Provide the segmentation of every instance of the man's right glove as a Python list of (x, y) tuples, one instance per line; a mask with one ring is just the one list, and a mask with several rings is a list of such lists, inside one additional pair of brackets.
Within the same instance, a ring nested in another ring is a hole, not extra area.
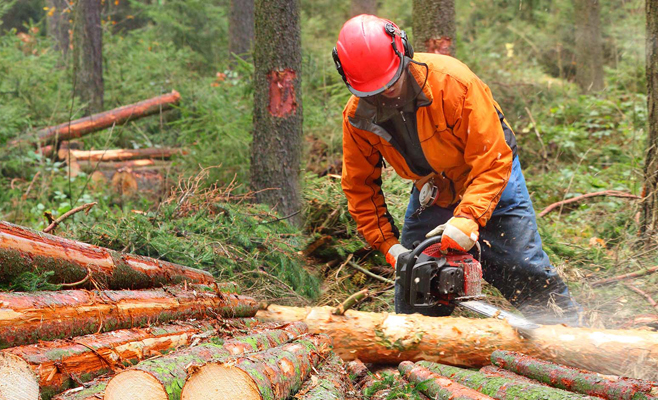
[(395, 270), (397, 262), (399, 256), (410, 251), (400, 244), (398, 244), (400, 243), (396, 244), (391, 247), (386, 255), (386, 260)]

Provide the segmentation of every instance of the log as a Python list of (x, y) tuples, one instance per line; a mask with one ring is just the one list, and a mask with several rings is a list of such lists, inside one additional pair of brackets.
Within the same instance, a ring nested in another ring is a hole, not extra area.
[(285, 345), (226, 362), (211, 362), (198, 367), (193, 367), (181, 393), (181, 400), (257, 400), (268, 399), (285, 400), (298, 391), (302, 384), (310, 375), (321, 360), (331, 353), (331, 339), (324, 335), (307, 336)]
[[(133, 104), (121, 107), (62, 124), (37, 131), (36, 135), (41, 146), (56, 143), (57, 141), (68, 140), (81, 137), (87, 134), (111, 127), (115, 125), (121, 125), (130, 121), (165, 111), (170, 109), (180, 101), (180, 94), (175, 90), (170, 93), (159, 96)], [(10, 142), (9, 146), (14, 146), (20, 144), (19, 140)]]
[(220, 344), (209, 343), (185, 349), (157, 359), (145, 361), (130, 369), (116, 375), (109, 383), (105, 393), (105, 400), (144, 400), (148, 399), (177, 400), (181, 398), (181, 391), (185, 382), (188, 367), (193, 363), (202, 364), (210, 361), (227, 359), (243, 353), (253, 352), (274, 347), (303, 335), (308, 331), (305, 324), (297, 322), (285, 325), (277, 329), (272, 329), (246, 336), (238, 337)]
[(412, 383), (416, 385), (421, 385), (420, 391), (432, 399), (439, 400), (493, 400), (493, 398), (432, 372), (422, 366), (414, 365), (412, 362), (406, 361), (399, 364), (399, 373)]
[(80, 287), (92, 288), (97, 287), (115, 289), (139, 289), (179, 283), (185, 281), (207, 284), (214, 284), (214, 278), (208, 272), (152, 258), (122, 253), (108, 249), (35, 231), (5, 222), (0, 221), (0, 282), (9, 282), (25, 272), (40, 273), (46, 271), (55, 272), (48, 280), (56, 284), (79, 282), (89, 274), (91, 278)]
[(4, 377), (0, 383), (0, 400), (39, 400), (39, 388), (36, 377), (33, 371), (16, 356), (11, 354), (6, 354), (0, 353), (0, 376)]
[(501, 377), (513, 380), (514, 381), (540, 385), (549, 386), (541, 382), (529, 378), (525, 376), (519, 375), (507, 370), (497, 367), (493, 365), (489, 365), (481, 368), (479, 372), (487, 376), (492, 377)]
[(298, 400), (342, 400), (347, 398), (349, 393), (351, 393), (354, 389), (350, 380), (345, 371), (342, 360), (334, 353), (331, 353), (318, 370), (318, 372), (305, 381), (299, 391), (294, 397)]
[(652, 389), (652, 383), (628, 378), (622, 378), (615, 380), (605, 378), (598, 374), (569, 367), (526, 356), (519, 353), (504, 351), (496, 351), (491, 355), (491, 360), (494, 365), (560, 389), (599, 397), (611, 400), (632, 400), (636, 394), (641, 393), (649, 394)]
[(119, 149), (97, 150), (60, 150), (58, 157), (62, 160), (68, 160), (69, 157), (79, 163), (82, 161), (93, 162), (100, 162), (123, 161), (141, 159), (154, 159), (161, 160), (168, 159), (175, 155), (181, 154), (185, 154), (185, 151), (179, 148), (146, 148), (142, 149)]
[(82, 170), (89, 173), (96, 170), (105, 171), (115, 171), (126, 168), (130, 168), (132, 170), (165, 168), (171, 165), (171, 162), (151, 159), (134, 159), (136, 160), (118, 161), (85, 161), (79, 162), (79, 165)]
[(452, 365), (477, 368), (490, 364), (490, 355), (497, 349), (523, 352), (529, 355), (551, 361), (604, 374), (619, 375), (655, 380), (654, 375), (658, 373), (658, 333), (644, 330), (615, 330), (574, 328), (557, 325), (540, 327), (532, 332), (532, 337), (528, 339), (522, 337), (504, 321), (493, 319), (473, 319), (449, 317), (427, 317), (416, 314), (404, 315), (364, 312), (349, 310), (342, 316), (332, 315), (333, 307), (300, 308), (271, 305), (265, 310), (259, 311), (256, 317), (264, 321), (305, 321), (311, 333), (324, 333), (333, 338), (335, 350), (343, 360), (349, 361), (357, 358), (367, 363), (386, 364), (398, 364), (402, 361), (428, 360)]
[(34, 343), (41, 340), (51, 340), (100, 332), (137, 327), (143, 327), (155, 323), (163, 323), (175, 320), (212, 317), (252, 317), (260, 307), (257, 302), (251, 298), (232, 294), (218, 294), (185, 289), (176, 287), (168, 287), (161, 289), (138, 291), (94, 291), (74, 290), (54, 292), (16, 293), (0, 293), (0, 349), (10, 347)]
[(472, 389), (499, 400), (565, 400), (580, 399), (595, 400), (595, 398), (580, 394), (573, 393), (559, 389), (538, 385), (519, 382), (510, 379), (499, 377), (490, 377), (476, 371), (467, 370), (445, 365), (424, 361), (416, 362), (416, 364), (451, 380), (462, 384)]
[[(136, 363), (147, 358), (166, 353), (181, 346), (190, 345), (197, 335), (215, 333), (215, 327), (211, 321), (199, 321), (182, 324), (114, 331), (95, 335), (82, 336), (67, 340), (44, 341), (37, 344), (14, 347), (0, 351), (0, 355), (12, 355), (18, 357), (13, 359), (16, 364), (22, 367), (27, 366), (35, 373), (35, 381), (41, 389), (42, 400), (50, 399), (54, 395), (76, 386), (77, 379), (84, 382)], [(14, 378), (0, 373), (0, 386), (11, 383)]]
[(350, 380), (355, 388), (361, 391), (366, 388), (372, 386), (374, 379), (372, 374), (365, 364), (359, 359), (355, 359), (347, 363), (345, 366), (346, 371)]
[(105, 389), (110, 378), (104, 377), (106, 378), (100, 378), (88, 383), (84, 386), (68, 390), (52, 398), (52, 400), (102, 400), (103, 398)]

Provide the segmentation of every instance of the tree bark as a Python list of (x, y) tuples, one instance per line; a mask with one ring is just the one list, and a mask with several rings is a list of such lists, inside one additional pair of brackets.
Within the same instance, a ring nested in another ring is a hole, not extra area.
[(377, 15), (378, 7), (378, 0), (351, 0), (350, 14), (352, 17), (363, 14)]
[(646, 65), (647, 87), (648, 122), (647, 146), (644, 173), (644, 184), (642, 205), (643, 209), (641, 225), (641, 231), (647, 245), (655, 244), (658, 233), (658, 39), (658, 0), (646, 0)]
[(135, 327), (143, 327), (152, 324), (192, 318), (202, 319), (209, 316), (234, 317), (249, 317), (254, 316), (258, 308), (257, 302), (251, 298), (237, 295), (202, 292), (174, 287), (168, 287), (163, 289), (138, 291), (91, 291), (75, 290), (55, 292), (15, 293), (0, 293), (0, 348), (4, 348), (68, 337)]
[(103, 399), (104, 392), (109, 378), (100, 378), (93, 381), (84, 387), (80, 387), (68, 390), (54, 397), (52, 400), (98, 400)]
[(103, 81), (102, 58), (102, 47), (101, 0), (76, 0), (74, 8), (74, 41), (75, 91), (82, 102), (86, 104), (87, 114), (97, 113), (103, 110), (104, 85)]
[(516, 382), (519, 382), (533, 384), (540, 384), (546, 386), (550, 386), (543, 383), (529, 378), (521, 375), (516, 374), (507, 370), (497, 367), (493, 365), (488, 365), (490, 366), (485, 366), (480, 369), (479, 372), (487, 376), (492, 377), (500, 377), (510, 379)]
[(413, 0), (413, 25), (414, 47), (415, 51), (440, 54), (449, 55), (454, 57), (455, 53), (456, 33), (455, 13), (455, 0)]
[(56, 49), (62, 52), (65, 59), (68, 53), (70, 45), (70, 33), (71, 25), (69, 21), (70, 17), (69, 8), (69, 4), (67, 0), (47, 0), (46, 4), (48, 8), (47, 17), (47, 33), (55, 42)]
[(304, 381), (308, 378), (320, 361), (331, 353), (331, 341), (325, 334), (307, 337), (285, 345), (224, 363), (220, 362), (213, 362), (191, 369), (190, 375), (183, 388), (180, 400), (208, 400), (208, 393), (220, 393), (224, 395), (214, 398), (253, 400), (269, 399), (284, 400), (290, 397), (298, 391)]
[(524, 339), (506, 322), (494, 319), (473, 319), (446, 317), (441, 318), (416, 315), (402, 315), (362, 312), (349, 310), (342, 316), (332, 315), (333, 307), (300, 308), (270, 305), (267, 310), (258, 311), (257, 318), (266, 321), (305, 321), (311, 333), (325, 333), (332, 337), (336, 353), (345, 361), (359, 359), (366, 363), (397, 364), (403, 361), (426, 360), (473, 368), (489, 365), (492, 352), (497, 349), (523, 352), (529, 355), (558, 363), (601, 373), (649, 379), (658, 372), (658, 333), (640, 330), (603, 330), (554, 326), (544, 326), (533, 331), (531, 339)]
[(276, 329), (265, 330), (260, 333), (255, 333), (248, 336), (238, 337), (220, 344), (209, 343), (175, 352), (160, 358), (143, 362), (128, 370), (117, 374), (109, 383), (105, 392), (105, 400), (145, 399), (180, 400), (181, 392), (188, 374), (188, 368), (193, 365), (202, 365), (208, 362), (225, 360), (241, 354), (265, 350), (275, 347), (304, 335), (307, 331), (306, 325), (302, 323), (291, 323)]
[(575, 39), (576, 49), (576, 81), (582, 93), (594, 92), (601, 91), (604, 87), (603, 62), (603, 53), (601, 29), (600, 24), (600, 0), (574, 0), (576, 24), (576, 35)]
[(298, 400), (342, 400), (348, 398), (348, 394), (355, 390), (351, 382), (345, 371), (342, 360), (333, 351), (327, 358), (318, 370), (317, 374), (305, 381), (298, 392), (295, 397)]
[(254, 88), (254, 131), (251, 152), (251, 185), (256, 194), (256, 200), (261, 203), (269, 204), (292, 223), (297, 225), (301, 224), (301, 208), (300, 177), (302, 142), (301, 55), (301, 41), (298, 0), (256, 0), (255, 5), (255, 29), (254, 62), (255, 69)]
[(421, 392), (432, 399), (439, 400), (493, 400), (493, 398), (476, 391), (430, 371), (423, 367), (416, 365), (408, 361), (400, 363), (399, 368), (400, 374), (402, 375), (412, 383), (416, 385), (422, 385)]
[(120, 253), (116, 251), (30, 230), (10, 223), (0, 221), (0, 282), (9, 282), (25, 272), (39, 273), (51, 270), (54, 274), (48, 279), (52, 283), (57, 284), (81, 282), (80, 286), (92, 288), (96, 286), (113, 289), (139, 289), (179, 283), (186, 281), (194, 283), (214, 284), (214, 277), (207, 272), (147, 257)]
[(58, 158), (64, 160), (68, 159), (69, 155), (73, 159), (78, 162), (82, 161), (97, 162), (122, 161), (140, 159), (152, 159), (161, 160), (170, 158), (175, 155), (182, 154), (186, 152), (179, 148), (145, 148), (143, 149), (119, 149), (97, 150), (74, 150), (64, 149), (59, 151)]
[(229, 19), (229, 52), (234, 54), (246, 60), (250, 58), (249, 56), (254, 38), (254, 0), (231, 0)]

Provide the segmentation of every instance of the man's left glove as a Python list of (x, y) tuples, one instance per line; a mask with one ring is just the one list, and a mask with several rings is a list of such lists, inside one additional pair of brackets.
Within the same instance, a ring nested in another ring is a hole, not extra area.
[(440, 225), (428, 233), (425, 237), (430, 237), (442, 234), (440, 250), (443, 252), (450, 250), (456, 250), (462, 252), (468, 252), (474, 246), (478, 239), (479, 235), (479, 226), (475, 221), (467, 217), (458, 216), (453, 217), (444, 224)]
[(410, 251), (400, 244), (398, 244), (400, 243), (396, 244), (391, 247), (386, 255), (386, 260), (395, 270), (397, 262), (399, 256)]

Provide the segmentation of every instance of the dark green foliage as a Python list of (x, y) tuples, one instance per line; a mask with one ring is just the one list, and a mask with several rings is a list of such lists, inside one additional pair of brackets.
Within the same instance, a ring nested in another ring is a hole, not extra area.
[(0, 290), (14, 291), (29, 292), (45, 290), (58, 290), (61, 286), (50, 283), (49, 282), (50, 277), (54, 274), (54, 271), (47, 271), (42, 273), (24, 272), (14, 279), (8, 284), (4, 284), (0, 285)]

